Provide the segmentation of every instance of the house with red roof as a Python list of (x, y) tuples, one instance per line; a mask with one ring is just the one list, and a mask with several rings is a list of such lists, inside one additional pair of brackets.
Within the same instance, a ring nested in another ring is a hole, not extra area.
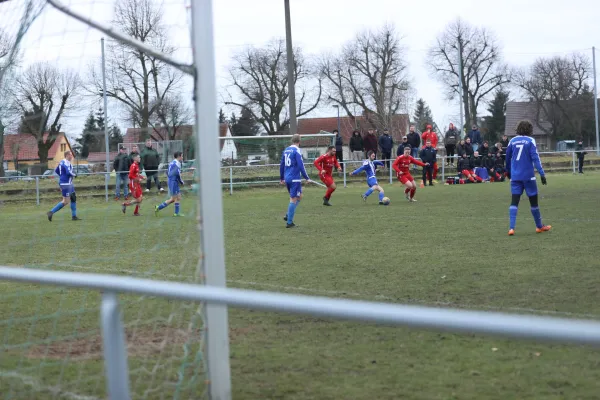
[[(31, 166), (39, 163), (37, 139), (30, 134), (25, 134), (8, 134), (4, 135), (4, 160), (8, 170), (21, 169), (27, 166)], [(68, 150), (72, 151), (71, 145), (66, 135), (61, 132), (54, 143), (48, 151), (48, 168), (53, 170), (64, 157), (64, 152)], [(44, 134), (44, 140), (46, 140), (48, 133)]]

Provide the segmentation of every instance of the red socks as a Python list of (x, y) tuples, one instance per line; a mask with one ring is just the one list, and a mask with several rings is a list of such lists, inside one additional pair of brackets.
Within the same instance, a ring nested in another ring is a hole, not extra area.
[(404, 193), (407, 194), (413, 189), (406, 188), (405, 189)]
[(332, 193), (336, 190), (332, 188), (328, 188), (326, 192), (325, 197), (329, 200), (332, 194)]
[(136, 215), (138, 213), (139, 209), (139, 205), (136, 205), (134, 212)]
[(416, 190), (416, 188), (412, 188), (411, 190), (410, 188), (410, 198), (412, 199), (414, 197)]

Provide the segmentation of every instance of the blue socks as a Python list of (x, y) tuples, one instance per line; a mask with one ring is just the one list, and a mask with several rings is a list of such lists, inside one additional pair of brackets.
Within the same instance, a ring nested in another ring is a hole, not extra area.
[(76, 203), (71, 202), (70, 205), (72, 217), (75, 217), (76, 215)]
[(509, 208), (510, 230), (511, 229), (515, 229), (516, 222), (518, 210), (518, 207), (516, 206), (511, 205)]
[(539, 207), (531, 207), (531, 212), (535, 222), (536, 227), (538, 228), (542, 228), (543, 224), (542, 223), (541, 213), (540, 212)]
[(179, 202), (175, 202), (175, 206), (174, 204), (175, 210), (175, 214), (179, 214), (180, 210), (180, 204)]
[(384, 197), (384, 193), (382, 192), (380, 192), (379, 195), (379, 199), (380, 203), (382, 201)]
[(297, 205), (296, 203), (290, 202), (288, 206), (287, 218), (287, 224), (292, 224), (293, 222), (294, 217)]
[(57, 212), (63, 208), (64, 206), (62, 202), (60, 202), (52, 208), (51, 211), (53, 214)]
[(161, 203), (158, 207), (158, 210), (161, 210), (167, 207), (169, 205), (165, 202)]
[(369, 188), (364, 194), (365, 198), (366, 197), (370, 196), (373, 192), (374, 190), (371, 188)]

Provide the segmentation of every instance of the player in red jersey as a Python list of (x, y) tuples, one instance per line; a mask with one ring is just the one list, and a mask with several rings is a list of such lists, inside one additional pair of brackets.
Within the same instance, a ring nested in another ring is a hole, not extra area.
[[(422, 138), (423, 148), (425, 148), (428, 140), (432, 141), (431, 142), (431, 146), (435, 149), (437, 149), (438, 141), (438, 136), (436, 132), (432, 131), (432, 125), (426, 125), (426, 131), (422, 133)], [(433, 162), (433, 180), (437, 179), (438, 167), (437, 162)], [(429, 176), (426, 177), (429, 179)]]
[(422, 167), (430, 165), (428, 163), (424, 163), (416, 159), (411, 156), (411, 146), (404, 147), (404, 154), (397, 157), (392, 166), (392, 167), (396, 172), (398, 180), (405, 186), (405, 194), (408, 201), (415, 202), (414, 196), (417, 187), (413, 177), (410, 173), (409, 168), (410, 164), (414, 164)]
[(318, 169), (321, 181), (328, 187), (325, 195), (323, 198), (323, 205), (328, 206), (332, 206), (329, 202), (331, 195), (336, 189), (336, 185), (333, 179), (332, 172), (334, 166), (338, 171), (342, 169), (336, 157), (336, 150), (335, 146), (329, 146), (326, 153), (317, 158), (314, 162), (314, 166)]
[(143, 199), (142, 188), (140, 182), (145, 179), (140, 173), (139, 163), (140, 163), (140, 154), (134, 154), (132, 158), (134, 162), (131, 166), (129, 172), (129, 186), (130, 192), (134, 200), (126, 202), (122, 204), (122, 211), (125, 215), (126, 211), (126, 207), (130, 206), (134, 204), (136, 205), (134, 212), (134, 216), (140, 216), (139, 211), (140, 204), (141, 204)]

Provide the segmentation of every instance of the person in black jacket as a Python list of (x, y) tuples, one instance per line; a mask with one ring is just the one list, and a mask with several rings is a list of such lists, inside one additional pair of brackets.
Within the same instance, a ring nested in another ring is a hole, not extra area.
[(405, 147), (409, 146), (408, 141), (407, 143), (407, 138), (405, 135), (402, 139), (401, 143), (398, 145), (397, 152), (397, 157), (398, 157), (404, 154), (404, 151)]
[[(349, 143), (351, 160), (354, 161), (362, 161), (364, 158), (364, 151), (363, 140), (362, 136), (358, 130), (355, 130), (353, 133)], [(337, 154), (337, 149), (336, 152)]]
[(345, 167), (343, 163), (343, 139), (338, 130), (336, 128), (332, 133), (336, 134), (335, 139), (336, 157), (343, 171)]
[(113, 163), (113, 169), (115, 170), (116, 180), (116, 187), (115, 200), (119, 200), (121, 187), (124, 184), (123, 192), (125, 200), (129, 200), (128, 175), (132, 160), (127, 154), (125, 147), (120, 147), (119, 152), (115, 159)]
[(141, 163), (145, 171), (147, 180), (146, 187), (146, 192), (150, 192), (152, 180), (153, 179), (160, 193), (164, 191), (160, 184), (158, 169), (160, 162), (160, 158), (159, 154), (152, 146), (152, 139), (147, 139), (145, 143), (145, 147), (141, 154)]
[(488, 156), (483, 159), (483, 164), (486, 169), (487, 169), (489, 177), (491, 182), (498, 182), (503, 181), (503, 177), (502, 176), (496, 169), (496, 157), (490, 153)]
[(384, 159), (385, 167), (389, 169), (390, 167), (390, 162), (393, 146), (393, 140), (389, 133), (390, 132), (386, 129), (383, 130), (383, 135), (379, 137), (378, 143), (381, 150), (382, 156), (383, 161)]
[(429, 186), (433, 186), (432, 175), (433, 177), (433, 166), (436, 161), (437, 152), (435, 148), (433, 148), (430, 140), (426, 140), (426, 146), (420, 151), (420, 158), (423, 163), (426, 163), (426, 165), (423, 169), (423, 175), (422, 179), (425, 187), (427, 185), (426, 182), (429, 181)]
[[(407, 136), (407, 141), (408, 143), (411, 147), (411, 156), (414, 158), (418, 158), (418, 150), (421, 146), (421, 139), (420, 135), (416, 132), (415, 131), (415, 126), (411, 124), (409, 133)], [(417, 170), (417, 166), (413, 165), (413, 170)]]
[(584, 157), (588, 153), (584, 151), (583, 141), (584, 140), (580, 138), (576, 146), (576, 149), (578, 161), (578, 172), (583, 175), (583, 171)]

